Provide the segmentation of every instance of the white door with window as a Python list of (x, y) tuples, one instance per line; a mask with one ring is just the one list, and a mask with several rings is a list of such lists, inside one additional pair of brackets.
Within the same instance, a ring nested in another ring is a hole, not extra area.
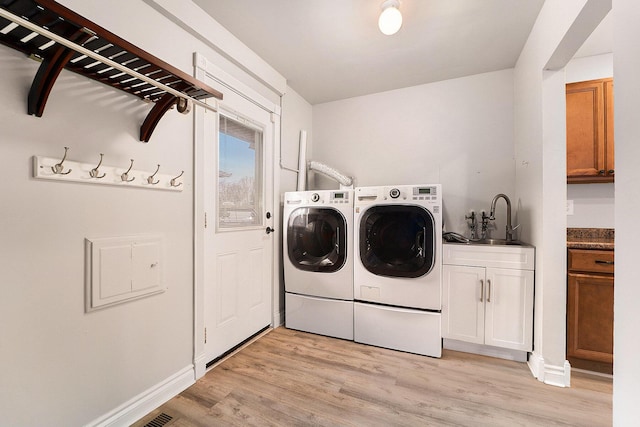
[(271, 113), (242, 96), (223, 88), (224, 98), (217, 113), (209, 111), (204, 114), (204, 182), (203, 186), (205, 218), (203, 266), (204, 296), (203, 310), (205, 358), (207, 362), (214, 360), (255, 334), (271, 325), (274, 235), (272, 231), (273, 223), (273, 148), (274, 126)]

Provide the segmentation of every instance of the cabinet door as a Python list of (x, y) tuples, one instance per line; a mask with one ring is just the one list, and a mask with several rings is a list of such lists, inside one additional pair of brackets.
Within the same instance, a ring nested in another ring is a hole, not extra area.
[(475, 267), (444, 265), (443, 271), (442, 333), (444, 338), (454, 339), (462, 341), (480, 344), (484, 344), (484, 313), (485, 267)]
[(613, 363), (613, 312), (614, 280), (612, 276), (569, 273), (568, 286), (568, 311), (567, 354), (570, 361), (572, 357), (599, 362)]
[(487, 279), (485, 295), (485, 344), (511, 349), (528, 351), (532, 351), (533, 329), (533, 305), (534, 271), (487, 268)]
[(567, 147), (567, 176), (569, 181), (597, 177), (605, 172), (605, 153), (604, 98), (604, 87), (601, 80), (566, 84), (566, 125)]
[(613, 80), (609, 79), (604, 81), (605, 116), (605, 141), (606, 145), (605, 158), (606, 175), (612, 177), (615, 171), (614, 156), (614, 103), (613, 84)]

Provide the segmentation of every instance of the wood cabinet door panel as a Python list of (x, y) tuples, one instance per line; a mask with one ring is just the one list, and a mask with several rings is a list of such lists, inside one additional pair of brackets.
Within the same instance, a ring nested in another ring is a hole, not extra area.
[(612, 276), (599, 276), (583, 274), (570, 273), (568, 280), (568, 314), (567, 349), (568, 356), (602, 362), (613, 363), (613, 310), (614, 282)]
[(606, 140), (605, 165), (607, 171), (607, 175), (614, 175), (615, 170), (614, 157), (614, 103), (613, 80), (604, 80), (604, 87), (605, 111), (605, 136)]
[(576, 183), (614, 182), (614, 129), (613, 78), (602, 79), (566, 84), (566, 121), (567, 151), (567, 183)]
[(567, 85), (566, 95), (567, 151), (567, 176), (598, 176), (605, 167), (604, 130), (604, 120), (603, 95), (604, 87), (602, 82), (582, 82)]

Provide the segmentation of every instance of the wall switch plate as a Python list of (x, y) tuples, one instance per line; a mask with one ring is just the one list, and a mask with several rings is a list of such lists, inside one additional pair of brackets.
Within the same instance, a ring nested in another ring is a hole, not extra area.
[(566, 209), (566, 215), (574, 215), (574, 201), (572, 200), (567, 200)]

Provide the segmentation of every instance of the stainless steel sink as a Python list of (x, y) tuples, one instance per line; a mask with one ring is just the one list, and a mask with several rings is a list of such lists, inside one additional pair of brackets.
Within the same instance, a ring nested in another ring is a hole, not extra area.
[(451, 243), (465, 245), (481, 245), (504, 246), (515, 246), (530, 247), (531, 245), (527, 243), (518, 240), (508, 241), (505, 239), (496, 239), (486, 238), (486, 239), (471, 241), (451, 241), (446, 243)]
[(465, 236), (455, 232), (447, 232), (443, 234), (443, 240), (447, 243), (451, 243), (465, 245), (480, 245), (503, 246), (513, 246), (532, 247), (532, 245), (518, 240), (497, 239), (493, 238), (485, 238), (476, 240), (472, 240)]
[(471, 242), (468, 243), (470, 244), (489, 245), (500, 245), (521, 246), (530, 246), (529, 244), (516, 240), (508, 241), (505, 239), (482, 239), (482, 240)]

